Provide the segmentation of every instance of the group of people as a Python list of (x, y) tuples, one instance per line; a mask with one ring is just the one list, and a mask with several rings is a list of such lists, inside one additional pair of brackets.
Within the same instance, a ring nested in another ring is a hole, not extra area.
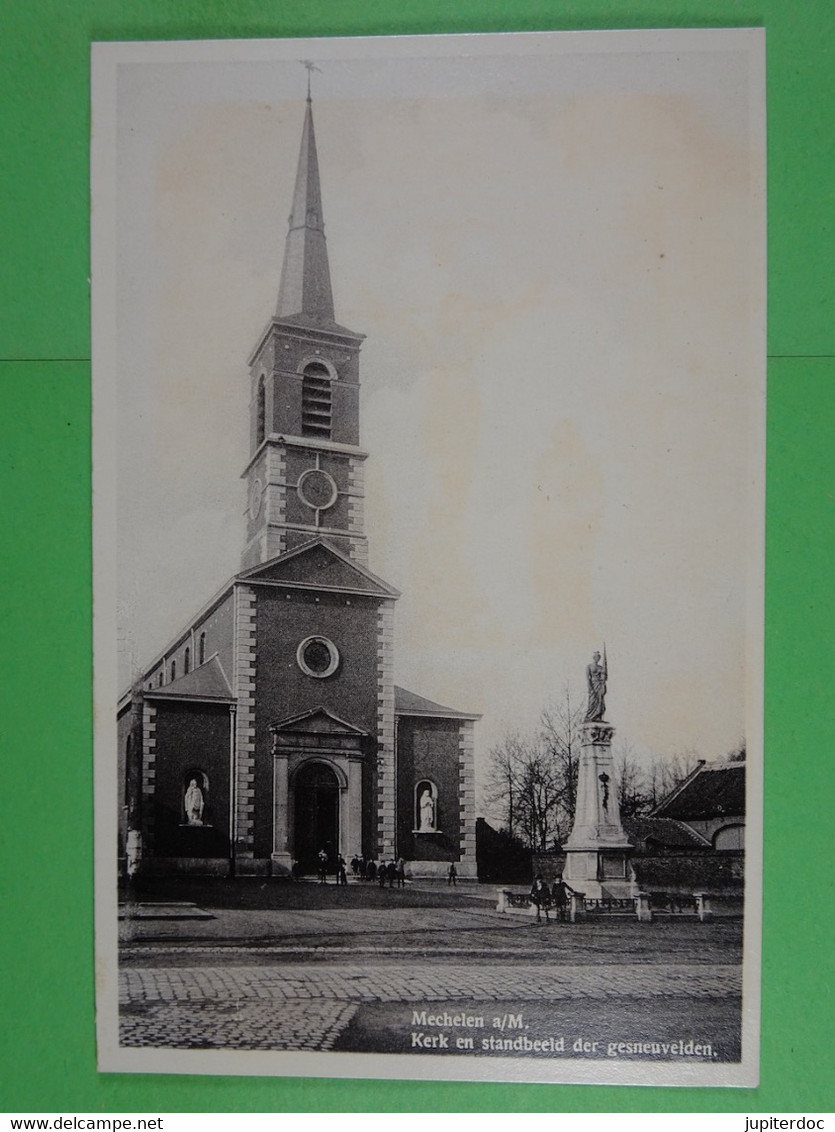
[[(406, 878), (406, 862), (402, 856), (395, 860), (377, 860), (359, 855), (355, 855), (350, 862), (351, 875), (355, 880), (370, 883), (377, 883), (380, 888), (389, 887), (405, 888)], [(317, 855), (317, 871), (319, 884), (327, 884), (329, 872), (336, 872), (336, 885), (347, 885), (347, 863), (342, 854), (338, 854), (333, 862), (326, 849), (322, 848)], [(456, 886), (458, 874), (454, 863), (450, 863), (447, 875), (447, 886)], [(294, 862), (293, 875), (298, 878), (301, 874), (298, 863)]]
[(567, 920), (569, 900), (574, 891), (564, 881), (561, 875), (557, 876), (553, 886), (549, 886), (540, 872), (535, 877), (530, 894), (531, 903), (536, 907), (536, 914), (537, 922), (541, 922), (543, 912), (546, 922), (550, 922), (550, 910), (554, 907), (556, 918), (561, 921)]
[(363, 855), (353, 857), (350, 863), (353, 876), (358, 880), (370, 883), (376, 882), (382, 889), (384, 886), (405, 888), (405, 860), (401, 857), (396, 860), (383, 860), (377, 861), (373, 859), (366, 860)]
[[(330, 859), (327, 852), (323, 847), (318, 854), (318, 878), (320, 884), (326, 884), (330, 863)], [(343, 885), (347, 885), (347, 870), (345, 858), (340, 854), (336, 856), (335, 865), (336, 882), (337, 886)]]

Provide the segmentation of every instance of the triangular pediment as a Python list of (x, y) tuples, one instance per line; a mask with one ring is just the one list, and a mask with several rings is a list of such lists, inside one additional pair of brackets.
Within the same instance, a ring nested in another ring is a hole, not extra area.
[(273, 732), (316, 734), (332, 736), (345, 736), (355, 738), (364, 738), (368, 733), (347, 722), (320, 706), (305, 712), (272, 724), (269, 729)]
[(399, 597), (398, 591), (339, 551), (323, 538), (318, 538), (237, 575), (240, 580), (255, 584), (287, 585), (292, 587), (391, 598)]

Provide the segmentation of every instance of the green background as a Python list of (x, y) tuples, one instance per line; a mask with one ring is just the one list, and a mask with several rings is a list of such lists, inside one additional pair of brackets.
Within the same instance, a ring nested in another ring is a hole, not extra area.
[[(832, 578), (835, 555), (835, 377), (833, 309), (833, 95), (835, 8), (831, 0), (690, 1), (626, 0), (299, 0), (231, 2), (220, 0), (0, 0), (0, 222), (4, 251), (0, 276), (0, 472), (3, 507), (0, 696), (2, 888), (3, 1095), (4, 1111), (286, 1111), (290, 1110), (445, 1111), (805, 1111), (831, 1109), (833, 875), (831, 842), (833, 703), (827, 648), (835, 639)], [(97, 1075), (95, 1063), (93, 937), (90, 475), (89, 186), (89, 44), (91, 40), (414, 33), (763, 24), (767, 30), (768, 90), (769, 294), (764, 961), (761, 1085), (756, 1091), (164, 1076)]]

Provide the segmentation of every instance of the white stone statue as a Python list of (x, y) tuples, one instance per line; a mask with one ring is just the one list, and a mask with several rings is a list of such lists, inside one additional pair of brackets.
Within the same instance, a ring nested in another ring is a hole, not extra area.
[(192, 778), (185, 795), (184, 806), (187, 819), (189, 825), (202, 825), (202, 818), (204, 806), (204, 799), (202, 790), (198, 785), (196, 779)]
[(604, 654), (601, 664), (601, 655), (598, 651), (594, 652), (592, 661), (586, 668), (586, 674), (588, 693), (588, 706), (585, 721), (590, 722), (603, 721), (605, 712), (605, 700), (607, 689), (607, 662), (604, 645)]
[(435, 831), (435, 806), (431, 791), (427, 786), (421, 797), (419, 803), (419, 812), (420, 816), (419, 829), (420, 832)]

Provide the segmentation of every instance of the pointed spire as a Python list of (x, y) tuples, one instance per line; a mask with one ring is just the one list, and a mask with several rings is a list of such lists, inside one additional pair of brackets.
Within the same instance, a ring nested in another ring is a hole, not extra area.
[(281, 318), (302, 314), (320, 322), (334, 322), (334, 310), (323, 218), (317, 154), (314, 131), (308, 72), (308, 90), (292, 210), (290, 217), (276, 315)]

